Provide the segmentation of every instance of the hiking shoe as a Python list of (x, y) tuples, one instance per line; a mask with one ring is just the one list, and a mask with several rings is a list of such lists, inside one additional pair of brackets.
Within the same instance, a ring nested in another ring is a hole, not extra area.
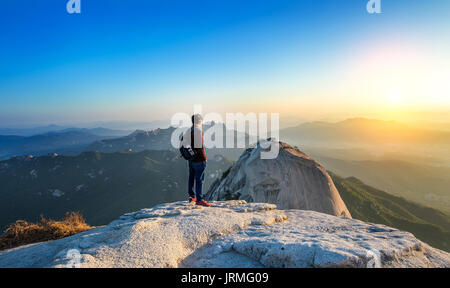
[(189, 197), (189, 203), (196, 202), (196, 198), (192, 197)]
[(199, 202), (196, 202), (196, 205), (207, 207), (209, 207), (212, 205), (208, 203), (204, 200), (203, 200)]

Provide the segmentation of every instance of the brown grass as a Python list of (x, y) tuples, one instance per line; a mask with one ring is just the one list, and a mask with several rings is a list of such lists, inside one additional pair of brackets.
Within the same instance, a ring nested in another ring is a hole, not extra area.
[(23, 220), (19, 220), (9, 226), (0, 237), (0, 251), (28, 244), (58, 239), (73, 235), (93, 228), (86, 223), (82, 215), (78, 212), (67, 212), (63, 218), (59, 221), (48, 219), (48, 220), (41, 216), (40, 223), (30, 223)]

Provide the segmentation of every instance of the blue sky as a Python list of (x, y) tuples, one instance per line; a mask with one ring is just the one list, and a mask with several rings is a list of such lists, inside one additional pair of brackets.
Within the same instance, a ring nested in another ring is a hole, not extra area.
[[(386, 109), (399, 110), (398, 104), (405, 106), (410, 90), (423, 91), (436, 79), (439, 83), (431, 102), (424, 102), (429, 95), (418, 94), (407, 100), (411, 110), (450, 107), (445, 97), (450, 90), (440, 79), (447, 75), (450, 46), (449, 27), (450, 1), (435, 0), (421, 1), (382, 0), (383, 14), (370, 16), (366, 11), (366, 0), (324, 0), (298, 1), (276, 0), (266, 1), (240, 0), (160, 0), (156, 1), (82, 0), (82, 13), (78, 15), (65, 13), (66, 0), (3, 0), (0, 9), (0, 102), (0, 126), (28, 124), (69, 123), (108, 120), (153, 120), (167, 118), (173, 113), (183, 111), (190, 113), (193, 104), (202, 104), (207, 111), (230, 112), (280, 112), (293, 118), (297, 115), (322, 118), (324, 114), (356, 116), (355, 111), (364, 111), (368, 116), (375, 105), (379, 114)], [(436, 76), (419, 87), (411, 86), (414, 79), (421, 78), (420, 72), (398, 80), (399, 88), (380, 76), (393, 70), (390, 64), (365, 72), (380, 80), (382, 87), (370, 88), (372, 84), (357, 80), (358, 68), (367, 59), (386, 59), (379, 55), (363, 56), (376, 45), (382, 46), (376, 53), (388, 53), (387, 59), (397, 59), (398, 51), (408, 50), (409, 56), (396, 64), (395, 71), (401, 75), (402, 69), (414, 62), (415, 67), (430, 65), (424, 71), (438, 71)], [(388, 101), (378, 101), (379, 97)]]

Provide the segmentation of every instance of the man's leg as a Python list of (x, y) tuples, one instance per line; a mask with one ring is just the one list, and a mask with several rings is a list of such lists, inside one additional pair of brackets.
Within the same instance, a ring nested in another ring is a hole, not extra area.
[(206, 162), (199, 162), (195, 163), (195, 184), (196, 198), (197, 202), (199, 202), (203, 200), (202, 190), (205, 174)]
[(195, 172), (194, 168), (192, 167), (192, 163), (193, 162), (189, 161), (189, 174), (188, 187), (188, 191), (189, 197), (194, 198), (195, 198), (194, 188)]

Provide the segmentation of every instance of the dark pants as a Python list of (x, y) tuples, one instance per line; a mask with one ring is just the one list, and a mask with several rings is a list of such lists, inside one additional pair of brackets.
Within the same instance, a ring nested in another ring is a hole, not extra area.
[[(206, 162), (195, 162), (189, 161), (189, 177), (188, 190), (189, 196), (193, 198), (195, 197), (196, 198), (198, 202), (203, 200), (202, 189), (204, 179), (205, 175)], [(194, 191), (194, 181), (195, 183), (195, 194)]]

